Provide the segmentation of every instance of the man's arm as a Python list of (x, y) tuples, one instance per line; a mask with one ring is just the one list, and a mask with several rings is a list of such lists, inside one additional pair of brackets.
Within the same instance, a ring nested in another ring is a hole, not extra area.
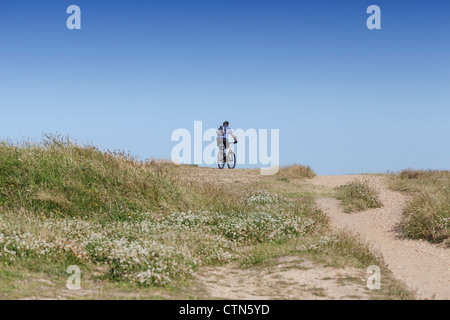
[(236, 143), (237, 141), (237, 139), (233, 133), (231, 133), (231, 134), (234, 139)]

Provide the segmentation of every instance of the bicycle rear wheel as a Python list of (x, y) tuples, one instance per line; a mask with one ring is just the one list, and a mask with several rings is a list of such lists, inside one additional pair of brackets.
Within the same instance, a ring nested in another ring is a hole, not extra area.
[(236, 156), (234, 152), (230, 151), (230, 152), (227, 159), (227, 165), (229, 169), (234, 169), (236, 165)]
[(220, 151), (217, 158), (217, 162), (219, 169), (223, 169), (225, 165), (225, 161), (224, 160), (226, 155), (224, 154), (226, 153), (221, 154)]

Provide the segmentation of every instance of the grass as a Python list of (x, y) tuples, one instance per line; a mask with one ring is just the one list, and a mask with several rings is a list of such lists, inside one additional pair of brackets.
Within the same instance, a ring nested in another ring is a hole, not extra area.
[(415, 170), (407, 169), (396, 174), (392, 174), (390, 186), (393, 190), (405, 192), (410, 195), (411, 199), (408, 203), (404, 210), (400, 226), (400, 228), (404, 236), (414, 239), (425, 239), (432, 242), (438, 243), (443, 242), (444, 246), (449, 246), (450, 238), (450, 171)]
[(421, 170), (405, 169), (398, 173), (398, 177), (402, 179), (417, 179), (432, 178), (435, 173), (434, 171), (430, 170)]
[(382, 203), (379, 199), (378, 191), (372, 186), (368, 180), (355, 180), (347, 184), (336, 188), (336, 197), (340, 200), (342, 200), (342, 204), (346, 213), (353, 212), (363, 211), (369, 208), (378, 208), (382, 207)]
[(278, 246), (270, 243), (260, 244), (251, 248), (250, 252), (245, 252), (241, 260), (242, 265), (248, 267), (270, 263), (273, 258), (292, 255), (298, 255), (312, 260), (315, 262), (320, 263), (326, 266), (341, 268), (348, 266), (359, 268), (363, 268), (373, 264), (379, 263), (378, 258), (371, 252), (367, 246), (361, 244), (356, 237), (343, 233), (332, 234), (329, 230), (330, 236), (324, 236), (319, 234), (306, 238), (297, 238)]
[(450, 248), (450, 238), (447, 238), (443, 243), (445, 247)]
[(276, 194), (265, 192), (249, 193), (236, 195), (205, 181), (178, 180), (175, 165), (163, 162), (140, 161), (122, 152), (102, 152), (94, 147), (78, 145), (63, 137), (47, 136), (40, 144), (16, 144), (0, 143), (0, 263), (6, 266), (59, 277), (66, 276), (67, 265), (78, 265), (88, 272), (98, 265), (105, 266), (102, 279), (142, 286), (167, 286), (174, 282), (189, 278), (203, 265), (219, 265), (234, 260), (240, 247), (268, 242), (282, 243), (294, 237), (304, 237), (324, 222), (313, 202), (289, 201)]
[(315, 172), (308, 166), (298, 165), (300, 164), (295, 164), (293, 165), (284, 167), (280, 168), (280, 169), (277, 174), (281, 176), (280, 180), (283, 181), (289, 182), (289, 178), (306, 178), (310, 179), (316, 176)]
[(314, 229), (316, 222), (307, 207), (294, 206), (280, 210), (280, 206), (270, 202), (270, 213), (260, 212), (227, 214), (218, 212), (176, 212), (156, 219), (148, 213), (134, 213), (129, 220), (109, 221), (105, 223), (100, 219), (73, 218), (69, 219), (53, 218), (43, 219), (39, 217), (29, 218), (29, 213), (2, 214), (0, 241), (5, 252), (2, 256), (4, 263), (19, 263), (23, 265), (31, 261), (30, 267), (43, 266), (53, 266), (47, 271), (55, 275), (57, 271), (64, 272), (65, 268), (60, 266), (74, 264), (88, 267), (93, 264), (102, 264), (108, 266), (105, 277), (115, 281), (126, 281), (144, 285), (165, 286), (174, 279), (191, 276), (201, 265), (220, 265), (234, 260), (237, 248), (247, 245), (268, 242), (280, 243), (294, 237), (304, 236)]
[[(285, 169), (281, 176), (252, 178), (253, 170), (244, 172), (251, 178), (238, 184), (225, 184), (197, 177), (208, 169), (176, 165), (166, 161), (141, 161), (123, 152), (103, 152), (94, 147), (79, 145), (67, 138), (56, 136), (46, 136), (41, 143), (0, 143), (0, 274), (2, 278), (1, 298), (41, 297), (46, 298), (121, 298), (193, 298), (188, 290), (184, 290), (195, 273), (204, 266), (217, 266), (237, 260), (244, 266), (253, 266), (266, 263), (274, 257), (292, 253), (309, 257), (320, 263), (338, 266), (355, 265), (365, 268), (376, 259), (363, 249), (359, 249), (357, 240), (338, 237), (339, 241), (323, 236), (329, 232), (327, 217), (315, 206), (315, 194), (303, 189), (303, 178), (314, 174), (310, 168), (297, 165)], [(69, 265), (78, 265), (82, 271), (82, 291), (69, 293), (64, 288), (68, 275), (66, 271)], [(207, 174), (227, 174), (222, 171), (214, 170)], [(395, 297), (404, 297), (403, 290)]]
[(152, 211), (181, 209), (186, 207), (180, 191), (165, 173), (163, 166), (147, 162), (139, 162), (131, 156), (124, 153), (110, 152), (104, 153), (93, 147), (84, 147), (76, 145), (66, 138), (54, 136), (48, 136), (39, 144), (31, 144), (13, 145), (4, 142), (0, 144), (0, 205), (3, 209), (18, 210), (23, 208), (36, 214), (52, 214), (68, 217), (76, 217), (93, 214), (100, 214), (116, 219), (126, 216), (131, 212), (151, 209)]

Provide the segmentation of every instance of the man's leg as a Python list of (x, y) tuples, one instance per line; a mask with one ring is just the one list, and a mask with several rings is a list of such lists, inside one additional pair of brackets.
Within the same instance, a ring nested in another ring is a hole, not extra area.
[(224, 150), (226, 150), (226, 152), (224, 156), (224, 162), (226, 162), (226, 159), (228, 155), (229, 150), (229, 146), (228, 141), (225, 137), (223, 140)]
[(219, 149), (218, 158), (217, 158), (220, 165), (220, 159), (221, 157), (223, 162), (224, 158), (225, 148), (223, 141), (224, 142), (222, 137), (217, 137), (217, 144)]
[(223, 147), (222, 151), (223, 159), (224, 164), (227, 160), (226, 155), (225, 155), (227, 147), (226, 142), (227, 140), (224, 138), (223, 137), (222, 144), (222, 149)]

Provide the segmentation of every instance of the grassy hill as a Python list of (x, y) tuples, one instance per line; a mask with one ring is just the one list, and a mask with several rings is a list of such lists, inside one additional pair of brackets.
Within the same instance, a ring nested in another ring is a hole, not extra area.
[[(101, 292), (108, 292), (106, 299), (120, 291), (119, 297), (129, 296), (131, 292), (146, 297), (186, 297), (179, 292), (194, 274), (206, 266), (217, 266), (235, 262), (247, 268), (269, 263), (275, 257), (293, 254), (301, 254), (320, 263), (343, 267), (365, 268), (369, 264), (383, 264), (369, 249), (347, 234), (334, 234), (329, 230), (327, 217), (316, 206), (314, 192), (305, 187), (304, 180), (315, 176), (309, 167), (297, 166), (286, 168), (278, 175), (271, 177), (260, 176), (256, 170), (220, 170), (178, 165), (165, 161), (142, 161), (122, 152), (103, 152), (93, 147), (79, 145), (59, 136), (49, 136), (39, 143), (0, 143), (0, 275), (3, 284), (0, 295), (6, 298), (37, 297), (61, 298), (61, 290), (70, 295), (65, 288), (68, 266), (75, 265), (82, 269), (84, 287), (101, 287)], [(391, 279), (383, 294), (392, 297), (409, 297), (409, 293), (390, 276), (386, 268), (386, 279)], [(42, 282), (51, 284), (43, 287)]]
[[(173, 279), (188, 276), (202, 264), (224, 263), (235, 259), (236, 248), (243, 245), (271, 241), (283, 242), (290, 238), (305, 234), (313, 230), (318, 223), (312, 218), (322, 214), (310, 205), (286, 204), (285, 200), (269, 193), (234, 195), (208, 183), (182, 180), (173, 172), (175, 165), (167, 162), (143, 162), (123, 153), (102, 152), (95, 148), (80, 146), (67, 139), (52, 136), (45, 139), (42, 143), (16, 145), (0, 143), (0, 244), (2, 251), (0, 258), (4, 265), (13, 265), (62, 275), (65, 271), (62, 265), (74, 264), (88, 267), (94, 264), (102, 264), (108, 267), (104, 276), (113, 280), (131, 282), (147, 285), (166, 285)], [(260, 212), (263, 207), (271, 208), (270, 212)]]
[(25, 144), (18, 146), (4, 143), (0, 143), (0, 205), (5, 209), (19, 210), (23, 209), (38, 214), (56, 214), (67, 217), (103, 214), (111, 217), (120, 218), (132, 211), (153, 210), (182, 209), (184, 203), (178, 188), (165, 176), (162, 167), (155, 164), (138, 162), (128, 155), (115, 153), (103, 153), (93, 147), (82, 147), (63, 139), (51, 138), (38, 145)]

